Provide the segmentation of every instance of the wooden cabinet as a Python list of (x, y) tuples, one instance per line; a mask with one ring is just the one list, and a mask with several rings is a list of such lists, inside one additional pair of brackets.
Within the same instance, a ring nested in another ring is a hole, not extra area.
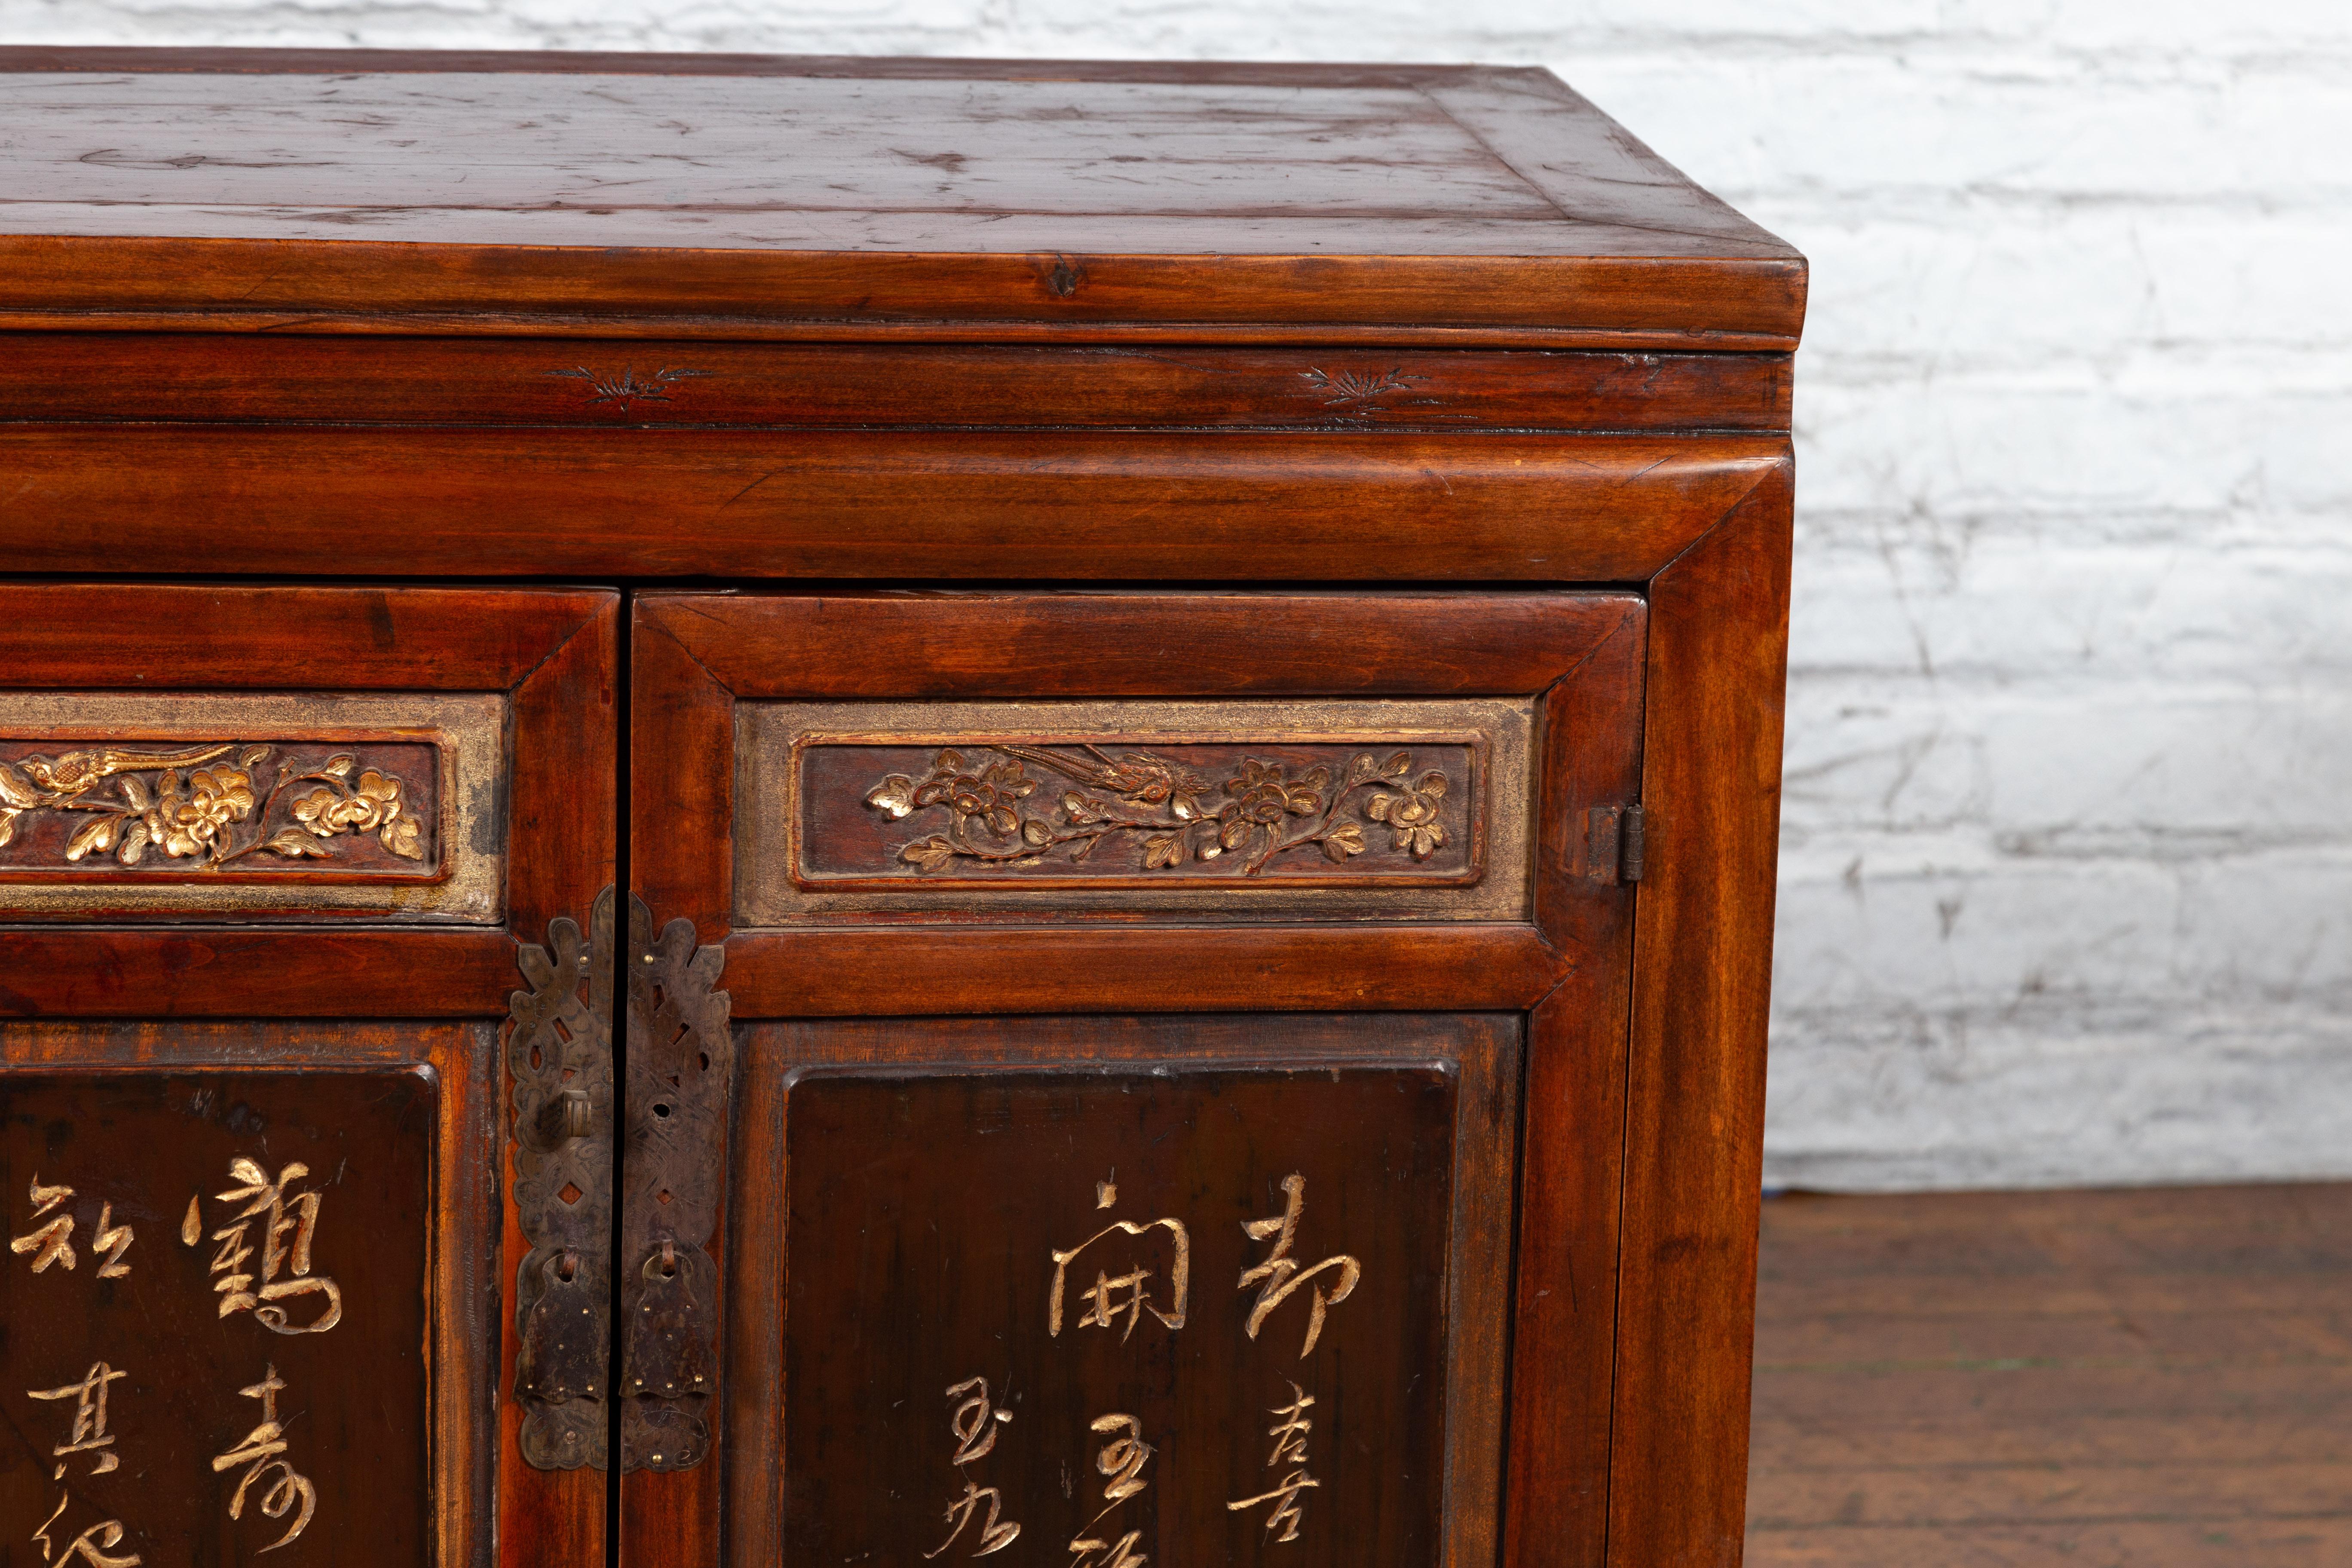
[(1493, 69), (0, 50), (0, 122), (24, 153), (0, 225), (0, 1134), (7, 1215), (0, 1529), (45, 1565), (302, 1561), (446, 1568), (845, 1562), (1556, 1568), (1738, 1560), (1790, 531), (1789, 383), (1804, 263), (1685, 181), (1545, 73)]

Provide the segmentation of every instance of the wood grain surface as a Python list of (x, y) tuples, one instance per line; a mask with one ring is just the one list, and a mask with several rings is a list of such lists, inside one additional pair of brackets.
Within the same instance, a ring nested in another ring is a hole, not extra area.
[(0, 386), (0, 420), (616, 427), (1031, 427), (1377, 430), (1787, 430), (1792, 363), (1787, 353), (1482, 351), (1441, 347), (761, 342), (635, 336), (611, 322), (585, 339), (178, 332), (25, 332), (12, 337), (16, 363)]
[(1783, 1197), (1763, 1205), (1747, 1546), (1750, 1568), (1876, 1568), (1891, 1563), (2065, 1568), (2094, 1563), (2188, 1568), (2320, 1568), (2352, 1559), (2352, 1184), (2101, 1192)]
[(1804, 297), (1802, 259), (1686, 179), (1542, 69), (1287, 69), (1269, 80), (1247, 68), (911, 67), (875, 60), (854, 73), (780, 60), (596, 70), (591, 62), (515, 55), (452, 71), (411, 56), (353, 61), (320, 75), (318, 56), (230, 60), (228, 70), (126, 71), (103, 51), (0, 53), (0, 93), (19, 179), (0, 225), (1, 310), (588, 312), (869, 321), (1328, 323), (1556, 329), (1651, 337), (1654, 346), (1792, 347)]
[(22, 426), (0, 428), (0, 468), (12, 482), (0, 542), (20, 572), (89, 572), (95, 563), (84, 520), (106, 518), (106, 566), (147, 573), (526, 575), (757, 577), (1243, 581), (1637, 582), (1654, 575), (1785, 458), (1786, 437), (1233, 433), (1212, 440), (1165, 432), (506, 431)]
[(1636, 915), (1623, 1165), (1623, 1233), (1617, 1285), (1620, 1314), (1611, 1471), (1612, 1553), (1667, 1568), (1708, 1568), (1738, 1561), (1744, 1486), (1754, 1268), (1780, 795), (1792, 486), (1784, 468), (1653, 584), (1643, 795), (1651, 837)]

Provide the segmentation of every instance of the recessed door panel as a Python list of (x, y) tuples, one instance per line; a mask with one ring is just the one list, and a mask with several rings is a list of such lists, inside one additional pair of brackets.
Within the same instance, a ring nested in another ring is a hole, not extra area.
[(428, 1067), (312, 1072), (229, 1070), (190, 1065), (173, 1072), (0, 1073), (0, 1178), (12, 1237), (0, 1307), (12, 1329), (0, 1351), (0, 1394), (16, 1451), (0, 1478), (0, 1507), (11, 1520), (44, 1521), (53, 1555), (84, 1541), (112, 1556), (167, 1562), (204, 1542), (230, 1562), (307, 1544), (343, 1563), (421, 1564), (432, 1561), (431, 1519), (414, 1501), (431, 1495), (428, 1345), (438, 1083)]
[(787, 1537), (814, 1560), (975, 1561), (1027, 1536), (1027, 1555), (1102, 1568), (1148, 1558), (1252, 1563), (1277, 1545), (1300, 1563), (1405, 1566), (1431, 1562), (1443, 1515), (1445, 1303), (1455, 1083), (1448, 1066), (904, 1074), (810, 1068), (789, 1089), (784, 1448)]
[(1090, 1568), (1141, 1559), (1411, 1565), (1477, 1562), (1492, 1546), (1518, 1026), (1505, 1017), (1124, 1018), (764, 1026), (747, 1028), (743, 1154), (731, 1239), (731, 1457), (739, 1562), (780, 1541), (816, 1560), (960, 1561), (1013, 1550)]

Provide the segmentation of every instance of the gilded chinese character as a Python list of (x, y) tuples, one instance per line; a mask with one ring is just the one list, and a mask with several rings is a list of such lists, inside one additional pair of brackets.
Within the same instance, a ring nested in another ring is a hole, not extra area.
[(1113, 1542), (1094, 1536), (1094, 1528), (1118, 1506), (1148, 1488), (1140, 1474), (1155, 1449), (1143, 1442), (1140, 1420), (1130, 1415), (1114, 1413), (1097, 1418), (1089, 1425), (1092, 1431), (1111, 1437), (1098, 1451), (1096, 1461), (1097, 1472), (1106, 1478), (1105, 1504), (1067, 1547), (1073, 1555), (1069, 1568), (1143, 1568), (1149, 1558), (1133, 1551), (1142, 1533), (1139, 1531), (1129, 1531)]
[(142, 1560), (137, 1553), (111, 1554), (124, 1536), (124, 1527), (119, 1520), (108, 1520), (85, 1530), (66, 1543), (53, 1557), (49, 1531), (68, 1507), (70, 1497), (63, 1496), (52, 1515), (29, 1538), (40, 1546), (42, 1563), (53, 1568), (65, 1568), (68, 1563), (80, 1563), (87, 1568), (137, 1568)]
[[(987, 1455), (996, 1445), (998, 1426), (1012, 1421), (1013, 1413), (993, 1406), (985, 1379), (975, 1377), (948, 1388), (945, 1396), (961, 1401), (951, 1413), (950, 1427), (958, 1445), (950, 1461), (960, 1469)], [(923, 1554), (927, 1560), (943, 1554), (954, 1544), (985, 1503), (986, 1512), (972, 1557), (988, 1556), (1012, 1544), (1021, 1531), (1018, 1522), (1000, 1521), (1003, 1497), (995, 1487), (982, 1488), (965, 1475), (963, 1493), (950, 1503), (943, 1514), (951, 1531), (939, 1547)]]
[(1149, 1561), (1148, 1556), (1133, 1550), (1141, 1538), (1141, 1531), (1129, 1531), (1113, 1542), (1093, 1538), (1074, 1539), (1068, 1545), (1073, 1556), (1070, 1568), (1140, 1568)]
[(108, 1390), (110, 1384), (127, 1375), (101, 1362), (94, 1363), (81, 1382), (49, 1390), (27, 1390), (31, 1398), (46, 1401), (77, 1400), (77, 1410), (68, 1441), (52, 1449), (58, 1461), (52, 1479), (62, 1479), (67, 1467), (64, 1461), (75, 1454), (94, 1453), (92, 1476), (108, 1473), (120, 1466), (119, 1456), (109, 1451), (116, 1438), (108, 1429)]
[(1287, 1462), (1295, 1467), (1277, 1487), (1260, 1495), (1227, 1503), (1228, 1511), (1240, 1511), (1272, 1502), (1276, 1505), (1265, 1521), (1265, 1531), (1277, 1542), (1296, 1542), (1302, 1515), (1301, 1493), (1321, 1484), (1307, 1471), (1307, 1441), (1313, 1421), (1303, 1413), (1315, 1405), (1316, 1400), (1293, 1381), (1293, 1402), (1272, 1412), (1276, 1423), (1267, 1433), (1276, 1440), (1267, 1468), (1276, 1469)]
[[(1189, 1294), (1189, 1235), (1181, 1219), (1165, 1217), (1145, 1224), (1116, 1220), (1072, 1249), (1050, 1251), (1055, 1268), (1049, 1297), (1049, 1337), (1057, 1337), (1062, 1331), (1067, 1266), (1087, 1249), (1113, 1234), (1139, 1237), (1155, 1229), (1165, 1229), (1173, 1240), (1168, 1283), (1171, 1309), (1165, 1311), (1150, 1300), (1149, 1283), (1154, 1275), (1149, 1268), (1132, 1267), (1116, 1277), (1098, 1268), (1095, 1284), (1080, 1294), (1088, 1308), (1077, 1321), (1077, 1327), (1113, 1328), (1123, 1319), (1122, 1343), (1129, 1338), (1146, 1310), (1171, 1331), (1183, 1328)], [(1114, 1183), (1097, 1183), (1097, 1210), (1111, 1207), (1118, 1199)]]
[(1144, 1490), (1149, 1484), (1139, 1477), (1154, 1448), (1142, 1441), (1141, 1424), (1134, 1415), (1116, 1413), (1096, 1418), (1089, 1429), (1097, 1434), (1118, 1434), (1098, 1451), (1097, 1461), (1097, 1472), (1107, 1478), (1104, 1497), (1112, 1507)]
[(102, 1204), (99, 1224), (92, 1239), (93, 1249), (105, 1253), (106, 1257), (96, 1271), (99, 1279), (114, 1279), (126, 1277), (131, 1269), (123, 1258), (133, 1240), (133, 1229), (128, 1226), (112, 1225), (110, 1202)]
[(1301, 1358), (1312, 1351), (1325, 1321), (1328, 1308), (1346, 1300), (1360, 1280), (1361, 1270), (1357, 1258), (1339, 1254), (1306, 1268), (1289, 1256), (1303, 1207), (1304, 1177), (1294, 1173), (1280, 1183), (1287, 1202), (1282, 1215), (1244, 1223), (1244, 1233), (1253, 1240), (1275, 1239), (1275, 1246), (1265, 1261), (1241, 1273), (1237, 1289), (1259, 1285), (1259, 1294), (1245, 1324), (1247, 1335), (1255, 1341), (1265, 1318), (1294, 1292), (1327, 1269), (1339, 1271), (1328, 1292), (1319, 1284), (1310, 1291), (1310, 1310)]
[[(12, 1238), (10, 1250), (18, 1255), (34, 1254), (31, 1271), (38, 1274), (56, 1263), (70, 1272), (77, 1265), (77, 1253), (69, 1242), (76, 1224), (70, 1214), (59, 1214), (28, 1234)], [(30, 1184), (30, 1199), (36, 1208), (32, 1218), (38, 1220), (57, 1210), (76, 1194), (74, 1189), (68, 1185), (44, 1186), (36, 1173)]]
[(315, 1512), (316, 1488), (284, 1458), (289, 1447), (277, 1415), (276, 1395), (289, 1386), (278, 1377), (273, 1364), (268, 1367), (263, 1382), (240, 1390), (241, 1395), (262, 1402), (263, 1421), (230, 1451), (211, 1459), (212, 1469), (217, 1474), (242, 1465), (248, 1467), (232, 1497), (228, 1511), (232, 1521), (240, 1520), (248, 1491), (273, 1470), (278, 1477), (260, 1496), (260, 1510), (268, 1519), (282, 1519), (299, 1504), (299, 1514), (283, 1536), (262, 1552), (273, 1551), (290, 1543), (303, 1532)]
[[(218, 1201), (245, 1205), (210, 1237), (220, 1245), (210, 1265), (221, 1318), (247, 1310), (269, 1330), (283, 1334), (325, 1332), (339, 1323), (342, 1310), (339, 1287), (331, 1277), (312, 1274), (311, 1249), (321, 1202), (318, 1192), (297, 1192), (292, 1184), (310, 1174), (306, 1165), (291, 1161), (272, 1180), (257, 1163), (241, 1156), (231, 1161), (232, 1179), (242, 1184), (215, 1195)], [(318, 1317), (308, 1324), (293, 1325), (284, 1301), (310, 1295), (324, 1296), (324, 1306)], [(202, 1229), (196, 1200), (193, 1199), (181, 1234), (184, 1244), (195, 1246)], [(256, 1219), (261, 1219), (259, 1273), (247, 1268), (255, 1252), (247, 1235)]]

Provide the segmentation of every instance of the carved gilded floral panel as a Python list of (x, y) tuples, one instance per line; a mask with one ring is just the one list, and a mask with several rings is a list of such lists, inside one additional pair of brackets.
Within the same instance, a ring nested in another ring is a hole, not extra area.
[(499, 919), (503, 870), (504, 699), (489, 694), (334, 695), (158, 694), (0, 692), (0, 917), (347, 915), (482, 921)]
[[(1315, 744), (1286, 736), (1036, 743), (981, 733), (957, 744), (906, 746), (863, 735), (806, 737), (798, 747), (803, 818), (794, 872), (806, 882), (915, 875), (982, 885), (1028, 876), (1105, 882), (1213, 876), (1433, 884), (1475, 879), (1483, 824), (1472, 792), (1481, 781), (1484, 746), (1479, 736), (1399, 733)], [(853, 793), (876, 815), (877, 833), (860, 834), (832, 807)], [(857, 778), (898, 766), (865, 789), (856, 790)]]
[(135, 869), (173, 876), (236, 866), (254, 872), (329, 862), (320, 869), (429, 875), (438, 871), (439, 749), (432, 744), (385, 742), (339, 748), (332, 743), (229, 740), (185, 746), (135, 741), (36, 751), (46, 742), (0, 739), (0, 866)]
[(754, 926), (858, 912), (1248, 911), (1268, 918), (1517, 919), (1524, 916), (1531, 795), (1531, 706), (1516, 700), (1277, 701), (741, 704), (738, 710), (737, 847), (739, 921)]

